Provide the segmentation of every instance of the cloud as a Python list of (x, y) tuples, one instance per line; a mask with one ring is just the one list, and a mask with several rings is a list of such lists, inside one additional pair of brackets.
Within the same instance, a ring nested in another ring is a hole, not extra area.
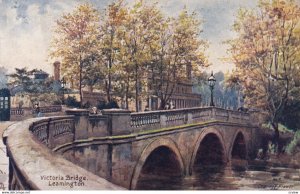
[(17, 67), (39, 68), (51, 73), (52, 71), (52, 63), (47, 61), (48, 57), (48, 49), (52, 34), (52, 27), (55, 21), (63, 12), (71, 10), (75, 5), (75, 3), (71, 4), (64, 3), (60, 1), (53, 2), (52, 4), (46, 4), (30, 1), (26, 4), (19, 4), (15, 5), (14, 3), (8, 2), (3, 6), (1, 6), (1, 13), (5, 13), (6, 17), (0, 16), (0, 22), (3, 26), (0, 31), (0, 66), (4, 66), (10, 71)]
[[(6, 66), (10, 71), (17, 67), (26, 66), (29, 68), (38, 68), (43, 69), (52, 74), (52, 61), (48, 61), (48, 50), (52, 35), (52, 30), (56, 20), (64, 13), (72, 11), (76, 5), (87, 0), (78, 0), (68, 1), (54, 0), (50, 1), (40, 0), (28, 0), (24, 1), (12, 0), (0, 0), (0, 66)], [(243, 0), (238, 1), (236, 0), (160, 0), (159, 5), (164, 11), (166, 15), (175, 16), (185, 7), (190, 11), (195, 11), (200, 19), (204, 19), (203, 28), (204, 32), (200, 36), (209, 41), (211, 45), (208, 51), (210, 62), (214, 64), (213, 69), (225, 70), (233, 66), (225, 65), (218, 59), (226, 55), (226, 46), (222, 45), (222, 41), (235, 36), (229, 29), (234, 19), (234, 15), (239, 6), (253, 7), (257, 0), (253, 1)], [(112, 0), (88, 0), (93, 3), (98, 9), (103, 10)], [(135, 0), (127, 0), (129, 5)]]

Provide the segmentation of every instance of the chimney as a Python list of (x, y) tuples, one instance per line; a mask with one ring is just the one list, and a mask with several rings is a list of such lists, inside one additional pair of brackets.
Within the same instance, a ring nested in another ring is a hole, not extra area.
[(190, 62), (188, 62), (186, 66), (186, 76), (189, 81), (191, 81), (192, 75), (192, 66)]
[(54, 80), (56, 81), (60, 81), (60, 63), (61, 62), (58, 61), (54, 62), (53, 66), (54, 64)]

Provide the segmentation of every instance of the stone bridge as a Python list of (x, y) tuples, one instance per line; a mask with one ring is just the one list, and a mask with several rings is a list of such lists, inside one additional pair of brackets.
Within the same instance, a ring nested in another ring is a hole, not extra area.
[(78, 175), (90, 177), (83, 187), (74, 187), (74, 189), (119, 189), (123, 187), (129, 189), (136, 189), (143, 174), (149, 172), (154, 173), (166, 170), (170, 173), (180, 176), (188, 176), (192, 175), (196, 166), (208, 164), (229, 165), (236, 160), (245, 160), (256, 155), (256, 151), (261, 142), (258, 128), (255, 124), (255, 118), (248, 113), (240, 112), (213, 107), (206, 108), (198, 108), (158, 111), (139, 113), (130, 113), (129, 111), (117, 109), (113, 110), (103, 110), (101, 115), (90, 115), (87, 110), (70, 110), (66, 111), (67, 116), (30, 119), (11, 126), (6, 130), (4, 137), (10, 162), (10, 178), (9, 185), (10, 189), (73, 189), (62, 184), (55, 187), (51, 186), (41, 179), (41, 175), (64, 176), (74, 173)]

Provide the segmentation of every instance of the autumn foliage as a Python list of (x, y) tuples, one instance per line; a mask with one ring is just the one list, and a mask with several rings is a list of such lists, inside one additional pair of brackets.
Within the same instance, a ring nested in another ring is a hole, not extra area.
[(232, 29), (237, 33), (237, 38), (227, 41), (230, 47), (229, 52), (231, 56), (231, 60), (235, 64), (237, 69), (230, 80), (235, 82), (241, 85), (249, 107), (256, 108), (267, 113), (268, 117), (268, 122), (270, 122), (275, 130), (274, 139), (275, 146), (277, 145), (279, 138), (278, 124), (283, 115), (286, 111), (287, 105), (299, 97), (299, 79), (300, 73), (299, 69), (300, 49), (300, 7), (292, 0), (260, 0), (257, 9), (250, 10), (248, 9), (240, 9)]
[[(64, 14), (57, 22), (55, 33), (51, 48), (51, 57), (62, 59), (62, 71), (69, 81), (81, 91), (83, 87), (88, 86), (101, 89), (106, 92), (107, 100), (110, 102), (113, 98), (118, 97), (128, 106), (129, 100), (135, 100), (136, 104), (136, 111), (140, 111), (139, 101), (145, 99), (151, 95), (156, 95), (161, 101), (161, 109), (165, 106), (173, 92), (176, 82), (185, 81), (198, 73), (200, 67), (206, 66), (207, 62), (204, 53), (207, 47), (206, 42), (200, 39), (201, 28), (201, 21), (199, 21), (194, 13), (189, 13), (184, 8), (178, 17), (166, 17), (159, 8), (156, 3), (146, 3), (143, 1), (136, 1), (133, 6), (128, 6), (121, 0), (114, 2), (107, 6), (105, 10), (101, 12), (88, 4), (79, 5), (72, 13)], [(191, 74), (184, 73), (187, 69), (191, 70)]]

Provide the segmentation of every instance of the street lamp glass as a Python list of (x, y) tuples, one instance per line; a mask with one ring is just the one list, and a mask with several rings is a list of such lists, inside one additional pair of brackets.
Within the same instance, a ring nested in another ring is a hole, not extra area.
[(213, 77), (213, 72), (209, 78), (208, 77), (208, 82), (210, 87), (214, 87), (216, 80), (214, 76)]
[(61, 87), (64, 88), (66, 84), (66, 82), (64, 78), (64, 76), (61, 81)]

